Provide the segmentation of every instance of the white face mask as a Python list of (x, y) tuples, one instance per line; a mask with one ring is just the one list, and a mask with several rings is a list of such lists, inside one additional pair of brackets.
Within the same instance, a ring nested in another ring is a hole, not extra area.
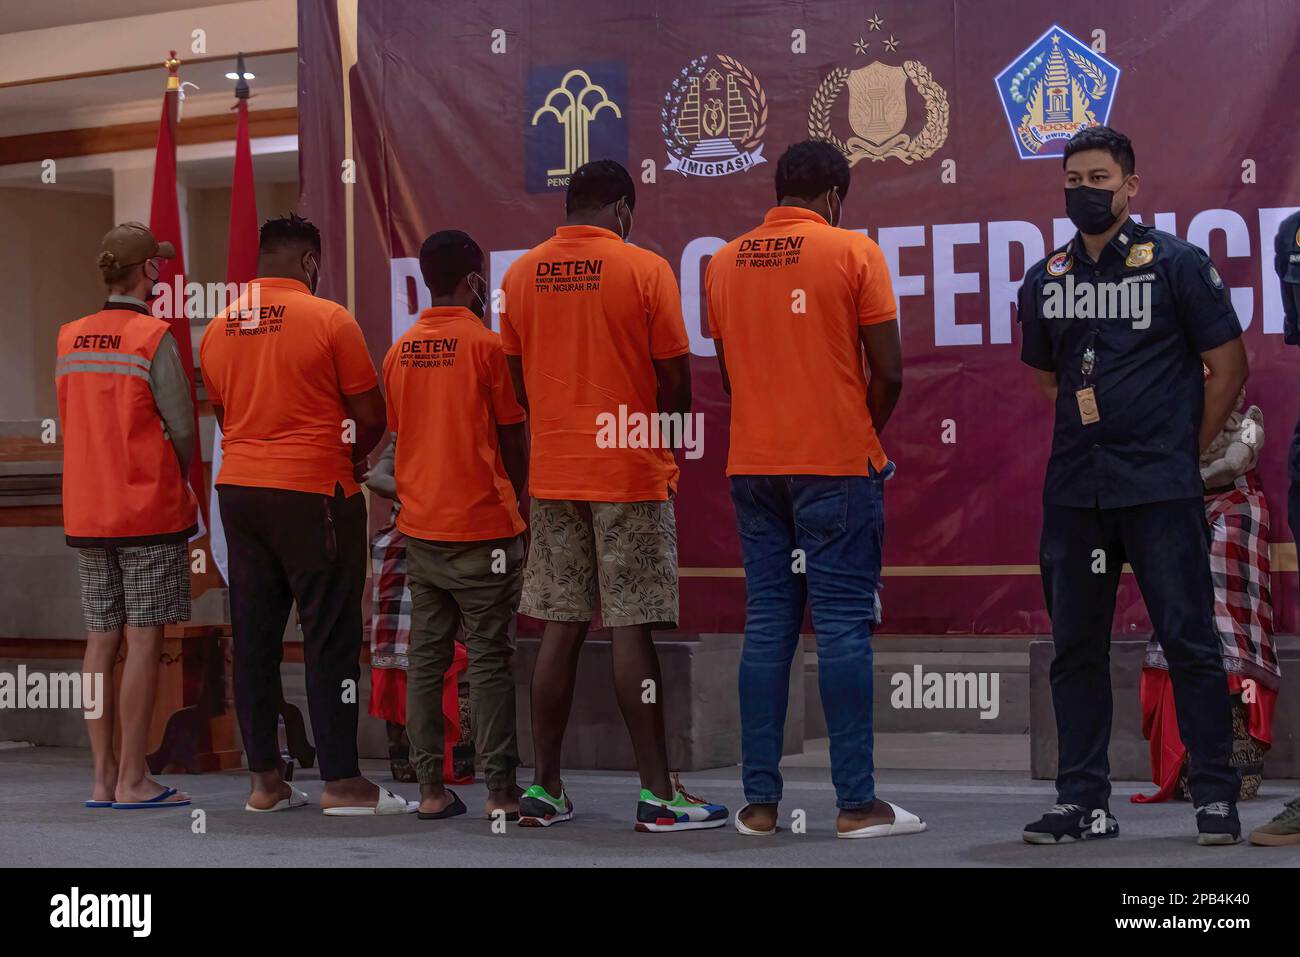
[[(319, 281), (319, 265), (313, 256), (312, 263), (313, 269), (307, 274), (309, 290), (315, 296)], [(304, 271), (306, 271), (306, 264), (304, 264)]]
[[(480, 308), (477, 314), (482, 318), (486, 316), (487, 312), (487, 303), (483, 294), (480, 289), (486, 291), (487, 285), (486, 281), (480, 273), (472, 273), (467, 279), (470, 290), (474, 295)], [(477, 283), (469, 280), (477, 280)]]
[[(842, 220), (843, 201), (840, 198), (836, 190), (832, 189), (827, 192), (827, 198), (828, 212), (831, 214), (830, 225), (837, 228)], [(835, 203), (832, 202), (832, 197), (834, 197)]]
[(622, 216), (619, 213), (619, 205), (615, 206), (615, 213), (619, 223), (620, 235), (621, 240), (626, 242), (632, 226), (632, 214), (625, 201), (619, 200), (618, 202), (623, 204), (622, 208), (627, 211), (628, 217), (628, 225), (624, 228)]

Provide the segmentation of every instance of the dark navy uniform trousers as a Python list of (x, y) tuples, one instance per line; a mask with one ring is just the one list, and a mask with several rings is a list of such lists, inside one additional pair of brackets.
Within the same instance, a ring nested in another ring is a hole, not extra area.
[(1056, 651), (1050, 674), (1059, 741), (1058, 801), (1090, 808), (1107, 808), (1110, 791), (1108, 751), (1112, 720), (1112, 697), (1109, 652), (1117, 589), (1123, 563), (1130, 563), (1170, 667), (1180, 734), (1189, 752), (1188, 784), (1195, 804), (1237, 800), (1239, 775), (1231, 765), (1231, 706), (1214, 614), (1214, 596), (1208, 558), (1209, 532), (1202, 498), (1184, 498), (1125, 507), (1104, 509), (1045, 505), (1041, 549), (1041, 572)]

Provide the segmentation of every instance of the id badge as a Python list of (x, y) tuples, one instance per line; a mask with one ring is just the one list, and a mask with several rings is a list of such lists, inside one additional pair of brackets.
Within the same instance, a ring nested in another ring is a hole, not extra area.
[(1098, 422), (1100, 418), (1097, 406), (1094, 388), (1090, 386), (1076, 391), (1076, 398), (1082, 423), (1086, 425)]

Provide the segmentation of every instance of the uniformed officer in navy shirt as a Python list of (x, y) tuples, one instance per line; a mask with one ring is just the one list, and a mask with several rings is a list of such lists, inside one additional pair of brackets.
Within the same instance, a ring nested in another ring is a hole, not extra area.
[(1018, 297), (1023, 359), (1056, 407), (1052, 449), (1045, 481), (1040, 564), (1056, 650), (1050, 674), (1059, 741), (1058, 804), (1024, 830), (1024, 841), (1037, 844), (1115, 837), (1119, 828), (1110, 811), (1108, 748), (1112, 713), (1109, 648), (1117, 587), (1123, 564), (1130, 563), (1170, 667), (1180, 734), (1189, 751), (1188, 777), (1201, 844), (1231, 844), (1241, 840), (1236, 808), (1240, 778), (1230, 762), (1232, 735), (1229, 693), (1216, 625), (1199, 454), (1221, 430), (1249, 373), (1240, 326), (1223, 283), (1206, 252), (1172, 235), (1132, 220), (1129, 204), (1140, 188), (1129, 138), (1104, 126), (1076, 133), (1064, 150), (1066, 212), (1079, 231), (1069, 243), (1029, 269)]
[[(1284, 314), (1284, 340), (1291, 345), (1300, 345), (1300, 212), (1296, 212), (1283, 221), (1276, 236), (1274, 264), (1280, 282)], [(1300, 796), (1286, 804), (1286, 808), (1270, 822), (1254, 830), (1249, 837), (1251, 843), (1264, 846), (1300, 845)], [(1298, 421), (1289, 454), (1289, 473), (1288, 518), (1293, 537), (1300, 541), (1300, 421)]]

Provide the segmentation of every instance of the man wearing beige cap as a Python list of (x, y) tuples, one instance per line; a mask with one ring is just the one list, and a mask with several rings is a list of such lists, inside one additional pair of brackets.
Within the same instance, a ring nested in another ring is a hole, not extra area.
[[(190, 805), (189, 797), (148, 777), (145, 754), (155, 698), (163, 626), (190, 617), (190, 591), (186, 541), (196, 530), (196, 501), (185, 479), (197, 445), (189, 380), (168, 323), (151, 315), (146, 300), (157, 274), (155, 259), (175, 256), (171, 243), (158, 243), (142, 223), (124, 223), (106, 233), (97, 262), (109, 294), (100, 311), (64, 325), (59, 332), (56, 383), (64, 452), (63, 507), (66, 542), (79, 550), (79, 570), (87, 643), (83, 673), (103, 677), (102, 707), (85, 714), (94, 763), (93, 789), (86, 808), (157, 809)], [(127, 650), (119, 689), (113, 689), (114, 667), (124, 636)], [(115, 697), (120, 709), (120, 762), (114, 754)]]

